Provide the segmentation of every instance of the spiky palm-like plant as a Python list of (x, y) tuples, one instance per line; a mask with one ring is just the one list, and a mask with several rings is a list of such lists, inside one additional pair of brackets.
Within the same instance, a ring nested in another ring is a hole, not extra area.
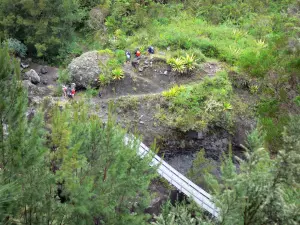
[(112, 79), (115, 80), (120, 80), (124, 78), (124, 72), (121, 68), (117, 68), (113, 70), (112, 71)]
[(195, 67), (195, 56), (193, 54), (191, 55), (186, 54), (186, 57), (184, 58), (183, 59), (185, 65), (188, 70), (193, 70)]
[(185, 62), (182, 58), (170, 58), (172, 59), (168, 60), (168, 62), (171, 66), (173, 71), (179, 72), (180, 73), (184, 73), (186, 69)]

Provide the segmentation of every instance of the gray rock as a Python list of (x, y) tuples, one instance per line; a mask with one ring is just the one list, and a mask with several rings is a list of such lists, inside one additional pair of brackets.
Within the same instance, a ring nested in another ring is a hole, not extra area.
[(143, 72), (144, 68), (143, 70), (143, 67), (139, 67), (138, 70), (139, 72)]
[(139, 61), (136, 57), (135, 59), (133, 59), (131, 63), (134, 68), (137, 68), (139, 65)]
[(168, 73), (168, 71), (164, 71), (164, 75), (167, 75)]
[(42, 82), (42, 84), (47, 85), (48, 83), (48, 79), (43, 79)]
[(144, 121), (141, 121), (138, 123), (143, 124), (144, 124)]
[(40, 83), (40, 78), (36, 71), (32, 69), (31, 70), (25, 73), (25, 77), (26, 75), (33, 84), (37, 84)]
[(222, 143), (225, 145), (228, 145), (229, 142), (227, 138), (223, 138), (225, 139), (222, 139)]
[(202, 132), (198, 132), (197, 139), (203, 139), (204, 137), (204, 133)]
[(60, 76), (56, 75), (53, 77), (53, 81), (57, 81), (59, 77)]
[(22, 73), (22, 80), (29, 80), (28, 72), (24, 72), (26, 73)]
[(29, 67), (29, 64), (27, 63), (21, 62), (21, 68), (23, 68), (24, 69)]
[(81, 88), (86, 88), (89, 86), (95, 87), (98, 86), (98, 82), (95, 82), (95, 80), (98, 80), (99, 75), (102, 71), (101, 66), (101, 64), (105, 64), (109, 58), (109, 55), (105, 54), (101, 54), (101, 55), (96, 51), (90, 51), (92, 52), (87, 52), (81, 55), (81, 56), (74, 59), (72, 61), (68, 66), (68, 70), (70, 74), (71, 81), (76, 84), (76, 87), (80, 89)]
[(41, 74), (45, 74), (48, 73), (48, 67), (47, 66), (43, 66), (40, 70)]
[(45, 95), (47, 91), (46, 88), (42, 87), (38, 87), (28, 80), (23, 80), (22, 83), (23, 81), (23, 86), (27, 89), (28, 93), (28, 97), (31, 98), (38, 95)]
[(41, 103), (43, 99), (42, 98), (38, 96), (33, 96), (35, 97), (30, 98), (30, 104), (34, 106), (39, 106)]

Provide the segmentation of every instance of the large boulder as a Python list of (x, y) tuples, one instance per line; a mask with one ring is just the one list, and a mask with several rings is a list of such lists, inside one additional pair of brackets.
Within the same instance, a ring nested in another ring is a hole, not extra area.
[(32, 69), (30, 70), (29, 71), (25, 73), (25, 77), (29, 77), (28, 78), (33, 84), (37, 84), (40, 83), (40, 78), (36, 71)]
[(76, 58), (72, 60), (73, 61), (69, 64), (68, 69), (70, 75), (71, 81), (75, 83), (76, 84), (76, 88), (87, 88), (89, 85), (94, 87), (98, 85), (98, 78), (102, 71), (99, 65), (104, 64), (105, 64), (109, 57), (108, 55), (102, 54), (101, 55), (96, 51), (90, 51), (92, 52), (87, 52)]

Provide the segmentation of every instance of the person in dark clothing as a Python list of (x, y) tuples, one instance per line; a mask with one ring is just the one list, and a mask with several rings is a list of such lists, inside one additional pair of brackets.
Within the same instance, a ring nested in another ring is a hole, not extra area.
[(129, 63), (131, 58), (131, 54), (127, 49), (125, 52), (126, 58), (126, 62)]
[(70, 98), (72, 98), (72, 89), (73, 88), (69, 87), (67, 89), (67, 96)]
[(154, 47), (153, 46), (149, 46), (148, 49), (148, 53), (150, 54), (154, 54)]
[(98, 96), (100, 99), (102, 96), (101, 91), (99, 91)]

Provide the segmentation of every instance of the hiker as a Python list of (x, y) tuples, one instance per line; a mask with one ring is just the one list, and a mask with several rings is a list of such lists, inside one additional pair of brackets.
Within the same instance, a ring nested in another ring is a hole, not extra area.
[(100, 99), (102, 96), (101, 91), (99, 91), (98, 96)]
[(66, 92), (68, 97), (71, 98), (72, 98), (72, 91), (71, 87), (68, 87)]
[(74, 98), (75, 92), (76, 92), (74, 87), (71, 91), (71, 95), (73, 99)]
[(141, 53), (139, 49), (136, 49), (135, 54), (136, 58), (140, 57), (141, 55)]
[(148, 53), (150, 54), (154, 54), (154, 47), (153, 46), (149, 46), (148, 49)]
[(131, 58), (131, 54), (127, 49), (125, 53), (126, 57), (126, 62), (129, 63)]
[(62, 89), (63, 91), (64, 97), (67, 97), (67, 87), (64, 85), (62, 85)]

